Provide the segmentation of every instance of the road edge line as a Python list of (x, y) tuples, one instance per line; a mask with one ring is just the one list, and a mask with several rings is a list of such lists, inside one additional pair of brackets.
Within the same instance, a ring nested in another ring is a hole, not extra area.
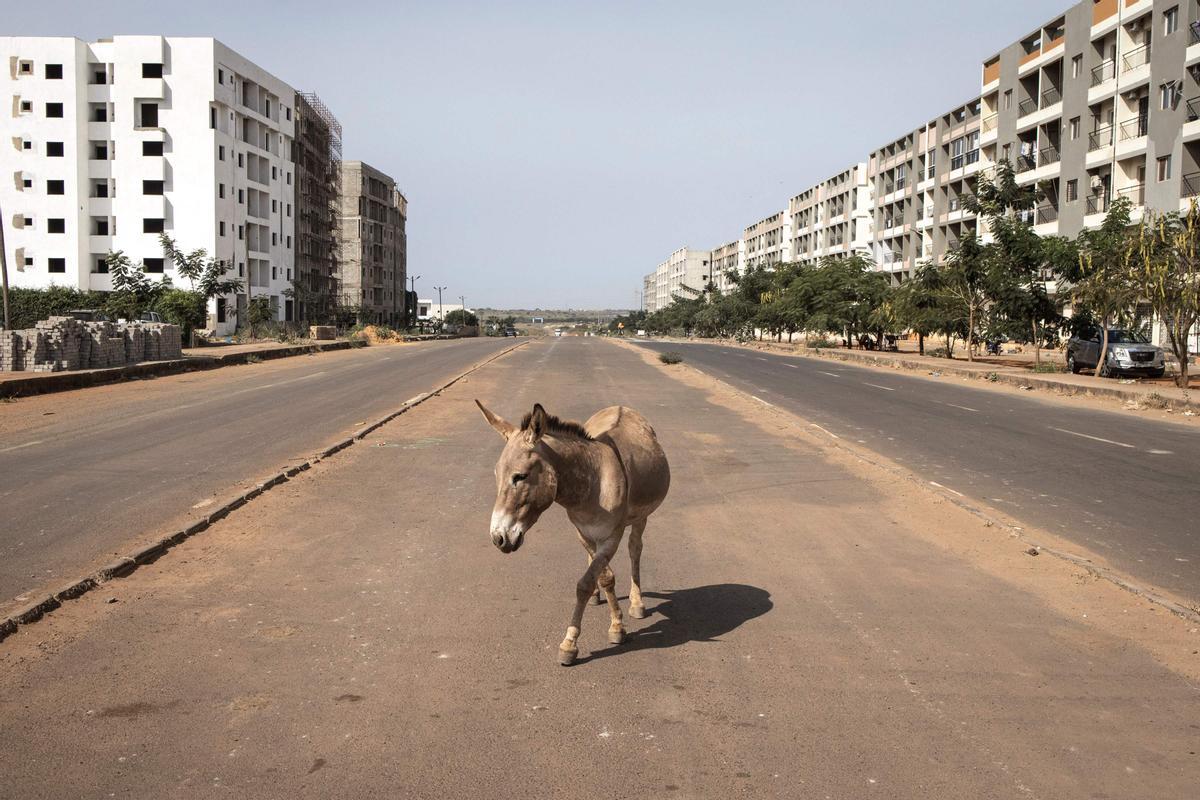
[(474, 364), (433, 390), (416, 395), (398, 408), (366, 426), (349, 438), (342, 440), (303, 461), (285, 466), (278, 472), (258, 482), (249, 489), (239, 492), (200, 518), (184, 527), (136, 549), (129, 555), (116, 559), (90, 575), (71, 581), (58, 591), (47, 595), (36, 589), (32, 594), (39, 599), (20, 607), (0, 620), (0, 643), (22, 628), (38, 621), (71, 600), (75, 600), (105, 584), (132, 574), (141, 566), (153, 563), (186, 540), (206, 530), (253, 500), (335, 454), (352, 446), (391, 421), (444, 392), (464, 378), (493, 362), (531, 343), (528, 339), (510, 346)]

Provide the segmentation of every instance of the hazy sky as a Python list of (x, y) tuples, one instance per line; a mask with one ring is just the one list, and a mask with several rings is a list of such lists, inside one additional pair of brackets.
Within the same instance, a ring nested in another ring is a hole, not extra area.
[(5, 2), (2, 32), (13, 35), (72, 35), (88, 40), (116, 34), (212, 35), (299, 89), (316, 91), (344, 124), (344, 157), (365, 160), (395, 177), (409, 199), (409, 269), (423, 298), (436, 283), (476, 305), (499, 307), (633, 307), (644, 274), (680, 245), (707, 248), (738, 238), (743, 227), (784, 207), (790, 196), (862, 159), (871, 150), (975, 95), (983, 59), (1064, 10), (1071, 0), (1008, 0), (1000, 4), (935, 0), (835, 2), (354, 2), (187, 2)]

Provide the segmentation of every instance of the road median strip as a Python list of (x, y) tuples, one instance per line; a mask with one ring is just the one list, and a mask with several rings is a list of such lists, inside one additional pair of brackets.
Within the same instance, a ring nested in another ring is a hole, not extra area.
[(405, 401), (400, 407), (366, 426), (352, 436), (326, 448), (308, 459), (287, 466), (248, 489), (238, 492), (203, 517), (182, 528), (140, 547), (127, 556), (118, 559), (100, 568), (93, 574), (76, 580), (56, 592), (20, 607), (0, 620), (0, 642), (18, 631), (20, 627), (31, 624), (60, 607), (66, 601), (76, 599), (106, 583), (131, 574), (140, 566), (155, 562), (175, 546), (204, 531), (261, 495), (335, 454), (352, 446), (382, 426), (447, 390), (464, 378), (500, 358), (528, 344), (525, 340), (502, 350), (474, 364), (435, 389)]

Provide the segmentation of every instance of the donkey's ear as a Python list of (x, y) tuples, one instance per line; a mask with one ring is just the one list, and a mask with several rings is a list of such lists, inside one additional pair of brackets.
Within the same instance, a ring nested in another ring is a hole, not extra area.
[(536, 442), (542, 438), (548, 427), (548, 415), (542, 406), (538, 402), (534, 407), (530, 415), (528, 427), (531, 442)]
[(517, 427), (493, 413), (488, 409), (476, 398), (475, 402), (481, 411), (488, 423), (506, 440), (510, 438), (517, 431)]

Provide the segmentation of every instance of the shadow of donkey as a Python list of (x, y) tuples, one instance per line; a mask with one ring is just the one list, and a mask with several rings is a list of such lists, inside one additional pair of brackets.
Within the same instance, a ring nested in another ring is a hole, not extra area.
[(650, 616), (661, 617), (651, 625), (631, 633), (624, 644), (595, 651), (579, 660), (580, 664), (634, 650), (668, 648), (691, 642), (717, 641), (719, 637), (734, 630), (744, 623), (769, 612), (773, 607), (769, 592), (756, 587), (739, 584), (719, 584), (661, 592), (644, 592), (642, 597), (660, 600), (650, 611)]

